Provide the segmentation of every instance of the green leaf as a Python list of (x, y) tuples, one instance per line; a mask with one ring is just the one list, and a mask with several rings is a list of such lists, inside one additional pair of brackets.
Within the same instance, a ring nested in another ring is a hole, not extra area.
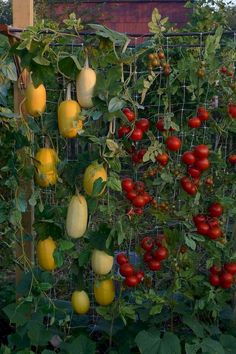
[(60, 250), (63, 251), (69, 250), (74, 247), (74, 243), (72, 241), (68, 240), (60, 240), (59, 245)]
[(56, 249), (53, 254), (53, 256), (57, 266), (60, 267), (63, 265), (64, 260), (63, 253), (61, 252), (57, 249)]
[(106, 245), (106, 241), (110, 234), (111, 230), (111, 229), (108, 225), (104, 224), (100, 224), (99, 227), (99, 229), (95, 231), (91, 231), (88, 235), (91, 248), (93, 248), (101, 250), (107, 250)]
[(149, 314), (152, 315), (160, 314), (162, 310), (163, 306), (163, 304), (159, 304), (152, 306), (152, 308), (150, 310)]
[(161, 341), (160, 348), (158, 352), (158, 354), (181, 354), (181, 350), (180, 341), (178, 337), (173, 333), (169, 332), (165, 332), (163, 337)]
[(225, 354), (225, 351), (221, 344), (217, 341), (210, 338), (204, 338), (201, 344), (202, 351), (207, 353), (210, 354)]
[(29, 321), (29, 316), (31, 312), (31, 305), (30, 303), (26, 303), (20, 304), (13, 303), (6, 306), (3, 310), (9, 319), (11, 323), (16, 324), (16, 326), (21, 326), (25, 324)]
[(79, 267), (80, 265), (81, 267), (88, 264), (90, 261), (91, 254), (91, 250), (89, 249), (82, 249), (84, 250), (80, 251), (78, 259), (79, 263)]
[(197, 354), (199, 350), (200, 346), (199, 342), (198, 344), (190, 344), (186, 343), (185, 346), (185, 348), (186, 354)]
[(119, 176), (113, 172), (111, 172), (109, 177), (108, 179), (107, 186), (111, 189), (117, 191), (122, 191), (121, 182)]
[(92, 196), (95, 197), (101, 193), (103, 189), (106, 184), (100, 176), (98, 179), (96, 179), (93, 185), (93, 187)]
[(236, 338), (234, 336), (230, 335), (228, 335), (222, 334), (220, 337), (220, 342), (224, 348), (225, 352), (225, 353), (229, 353), (233, 354), (235, 352), (236, 344)]
[(183, 317), (183, 323), (187, 325), (193, 332), (197, 337), (202, 338), (205, 336), (204, 332), (204, 328), (203, 327), (200, 323), (194, 316), (186, 315), (184, 316)]
[(157, 354), (159, 351), (160, 343), (161, 341), (159, 332), (157, 330), (150, 332), (152, 331), (148, 331), (144, 330), (138, 333), (138, 334), (135, 338), (135, 342), (137, 345), (140, 351), (140, 353), (145, 354)]
[(196, 243), (191, 237), (187, 235), (186, 237), (185, 235), (185, 243), (190, 249), (195, 250), (196, 250)]
[(105, 26), (98, 24), (89, 24), (89, 28), (90, 27), (96, 31), (98, 36), (100, 36), (104, 38), (108, 38), (113, 42), (118, 44), (118, 43), (122, 42), (126, 43), (129, 39), (125, 34), (114, 31), (110, 29)]
[(34, 56), (33, 61), (40, 65), (45, 66), (46, 66), (50, 65), (50, 61), (45, 58), (41, 55), (39, 55), (35, 57)]
[(113, 97), (110, 101), (108, 106), (108, 110), (110, 113), (115, 112), (122, 109), (125, 105), (126, 104), (125, 101), (121, 100), (117, 97)]
[(41, 291), (47, 291), (51, 289), (52, 288), (52, 284), (43, 282), (41, 284), (40, 282), (38, 286)]
[(2, 64), (1, 66), (1, 70), (3, 74), (8, 80), (13, 81), (17, 81), (17, 73), (16, 68), (14, 63), (12, 62), (13, 63), (6, 64)]
[(32, 345), (39, 346), (43, 346), (47, 345), (52, 336), (52, 333), (48, 331), (46, 327), (35, 321), (30, 321), (28, 324), (28, 329), (29, 327), (28, 334)]
[(76, 56), (72, 55), (68, 56), (66, 56), (58, 60), (58, 68), (60, 73), (66, 77), (70, 79), (75, 79), (78, 72), (79, 71), (81, 70), (81, 66)]
[(96, 346), (95, 342), (94, 342), (84, 335), (80, 335), (70, 343), (63, 343), (61, 346), (61, 348), (65, 350), (66, 353), (71, 354), (94, 354), (96, 350)]

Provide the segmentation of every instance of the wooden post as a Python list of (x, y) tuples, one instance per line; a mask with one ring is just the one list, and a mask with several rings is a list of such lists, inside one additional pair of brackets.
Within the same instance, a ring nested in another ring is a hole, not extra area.
[[(33, 25), (33, 0), (12, 0), (13, 22), (13, 27), (21, 28), (25, 28), (28, 26)], [(16, 258), (20, 259), (23, 254), (27, 257), (29, 262), (32, 264), (34, 259), (34, 253), (33, 242), (29, 241), (25, 241), (21, 244), (21, 237), (19, 234), (19, 241), (16, 247)], [(23, 213), (22, 217), (23, 235), (30, 234), (28, 235), (33, 235), (33, 229), (32, 227), (34, 219), (34, 208), (28, 205), (27, 211)], [(14, 109), (16, 113), (20, 113), (20, 105), (24, 98), (24, 89), (21, 84), (21, 77), (17, 81), (14, 86)], [(20, 182), (20, 187), (24, 192), (28, 200), (33, 191), (33, 181), (27, 183), (22, 179)], [(16, 270), (16, 284), (19, 282), (22, 276), (22, 272), (21, 268), (17, 267)], [(24, 155), (29, 153), (29, 148), (23, 149), (20, 153)], [(30, 74), (26, 73), (26, 83), (29, 79), (29, 75)], [(31, 162), (29, 158), (29, 165)], [(33, 135), (31, 138), (33, 139)]]

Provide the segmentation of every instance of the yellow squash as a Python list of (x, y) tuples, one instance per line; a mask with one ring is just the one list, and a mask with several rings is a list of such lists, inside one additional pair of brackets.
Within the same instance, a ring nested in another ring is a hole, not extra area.
[(86, 231), (88, 219), (88, 209), (86, 200), (82, 195), (78, 194), (73, 196), (70, 201), (67, 213), (66, 224), (66, 228), (68, 235), (72, 238), (79, 238), (83, 236)]
[(40, 240), (37, 245), (36, 250), (36, 251), (38, 262), (41, 268), (45, 270), (50, 271), (54, 270), (56, 268), (56, 264), (54, 259), (53, 254), (56, 248), (56, 244), (54, 240), (50, 237), (48, 237), (48, 238), (44, 240)]
[(27, 87), (25, 93), (25, 100), (26, 98), (25, 105), (26, 109), (29, 115), (34, 116), (32, 117), (37, 117), (43, 114), (46, 108), (46, 90), (43, 84), (41, 84), (37, 87), (34, 87), (33, 83), (30, 83)]
[(83, 314), (87, 313), (90, 307), (90, 301), (88, 295), (85, 291), (74, 291), (71, 298), (72, 307), (74, 311), (78, 314)]
[(92, 99), (94, 90), (96, 83), (96, 72), (88, 66), (88, 59), (87, 57), (84, 68), (81, 70), (77, 76), (76, 81), (76, 87), (77, 99), (81, 107), (86, 108), (91, 108), (93, 105)]
[[(107, 173), (104, 167), (95, 162), (95, 163), (90, 164), (86, 169), (84, 174), (83, 183), (84, 188), (86, 193), (90, 196), (92, 195), (93, 189), (94, 184), (97, 179), (102, 178), (102, 181), (105, 182), (107, 181)], [(93, 196), (98, 196), (102, 194), (104, 192), (105, 188), (105, 185), (101, 192)]]
[(35, 156), (34, 163), (36, 169), (35, 178), (37, 184), (42, 187), (47, 187), (56, 183), (58, 177), (57, 172), (56, 165), (58, 161), (58, 157), (56, 151), (50, 148), (41, 148), (37, 153)]
[(78, 131), (82, 130), (83, 126), (83, 121), (79, 119), (79, 113), (81, 110), (79, 105), (77, 101), (71, 99), (71, 86), (72, 85), (68, 84), (67, 89), (67, 95), (66, 100), (60, 103), (58, 110), (58, 125), (60, 133), (63, 137), (69, 138), (73, 138), (77, 136)]
[(108, 274), (111, 270), (113, 265), (113, 262), (114, 258), (106, 253), (106, 252), (98, 250), (93, 250), (91, 259), (91, 263), (93, 271), (98, 275), (104, 275)]
[(52, 170), (53, 171), (42, 173), (44, 172), (37, 172), (35, 175), (35, 181), (37, 185), (44, 188), (55, 185), (57, 181), (58, 177), (58, 175), (56, 169)]
[(112, 279), (105, 279), (107, 280), (103, 280), (98, 283), (95, 283), (94, 288), (94, 292), (95, 298), (97, 303), (102, 306), (106, 306), (112, 303), (115, 297), (115, 288), (114, 283)]

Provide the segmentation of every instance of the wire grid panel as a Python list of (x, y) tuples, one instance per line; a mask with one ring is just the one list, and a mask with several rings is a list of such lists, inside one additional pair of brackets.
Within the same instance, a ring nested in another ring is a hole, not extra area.
[[(206, 121), (199, 130), (200, 134), (196, 133), (194, 129), (190, 130), (183, 129), (186, 125), (186, 120), (193, 114), (193, 106), (197, 107), (199, 102), (189, 101), (189, 94), (187, 91), (186, 77), (181, 84), (182, 98), (178, 103), (171, 103), (171, 112), (178, 117), (179, 132), (175, 135), (179, 136), (181, 140), (186, 139), (190, 142), (190, 149), (199, 144), (211, 144), (215, 152), (221, 145), (225, 160), (234, 144), (232, 137), (227, 134), (223, 137), (219, 134), (213, 136)], [(191, 37), (187, 37), (186, 43), (181, 42), (178, 47), (178, 36), (166, 37), (164, 47), (167, 60), (171, 63), (173, 51), (177, 48), (181, 48), (181, 52), (184, 57), (185, 51), (196, 51), (196, 46), (198, 49), (199, 60), (202, 60), (205, 37), (200, 33)], [(60, 145), (60, 154), (69, 162), (78, 162), (81, 150), (80, 139), (70, 139), (64, 140), (55, 134), (52, 141), (57, 149)], [(161, 98), (161, 94), (151, 88), (147, 94), (147, 98), (155, 97), (155, 103), (146, 106), (142, 116), (146, 116), (146, 112), (152, 112), (147, 116), (152, 120), (156, 120), (161, 117), (164, 112), (164, 108)], [(170, 203), (174, 203), (179, 210), (186, 200), (182, 200), (179, 191), (179, 182), (175, 179), (172, 187), (173, 191), (171, 198)], [(124, 245), (124, 249), (128, 249), (131, 256), (134, 256), (135, 250), (140, 241), (140, 235), (135, 234), (133, 238), (129, 238)], [(217, 107), (217, 97), (210, 97), (209, 92), (210, 88), (208, 83), (205, 92), (204, 102), (200, 104), (207, 108)], [(54, 187), (42, 191), (44, 200), (53, 205), (57, 204), (56, 196)], [(144, 163), (144, 167), (135, 172), (133, 177), (129, 168), (123, 170), (121, 174), (123, 176), (128, 175), (136, 180), (142, 177), (146, 166)], [(145, 71), (147, 75), (149, 70), (141, 68), (138, 62), (134, 62), (134, 72), (133, 79), (135, 83)], [(149, 229), (145, 231), (146, 234), (155, 235), (162, 231), (162, 227), (157, 223), (150, 225)], [(94, 309), (95, 305), (91, 287), (90, 298), (92, 302), (91, 311), (91, 321), (95, 326), (98, 318)], [(166, 88), (166, 80), (161, 69), (158, 78), (158, 84), (159, 88)], [(174, 165), (179, 165), (183, 151), (182, 149), (172, 157)], [(135, 37), (132, 42), (132, 46), (130, 50), (135, 49), (143, 41), (143, 37)], [(94, 276), (91, 271), (83, 275), (89, 282), (94, 283)], [(155, 197), (159, 203), (165, 201), (157, 188)], [(58, 101), (50, 101), (46, 102), (57, 111)], [(60, 278), (64, 278), (68, 282), (68, 274), (64, 274), (59, 271), (55, 274)], [(136, 91), (133, 98), (136, 102), (140, 100), (140, 94)], [(178, 225), (178, 221), (172, 220), (169, 224), (170, 228)], [(159, 141), (163, 142), (163, 136), (157, 132), (156, 135)], [(67, 291), (70, 293), (73, 286), (69, 280)], [(231, 227), (229, 218), (226, 222), (226, 228)], [(58, 297), (58, 293), (56, 289), (51, 295)], [(196, 45), (192, 46), (191, 42), (194, 37)], [(71, 96), (75, 97), (75, 87)], [(72, 44), (71, 48), (72, 54), (74, 49)], [(235, 34), (233, 33), (233, 39), (236, 40)], [(83, 246), (79, 245), (78, 251)], [(65, 95), (65, 87), (62, 95)], [(158, 278), (154, 276), (154, 282)], [(226, 196), (229, 191), (225, 191)], [(133, 259), (137, 261), (135, 257)]]

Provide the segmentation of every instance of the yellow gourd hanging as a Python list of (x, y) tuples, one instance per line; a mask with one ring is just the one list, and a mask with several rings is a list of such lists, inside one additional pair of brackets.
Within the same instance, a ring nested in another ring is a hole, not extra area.
[(91, 108), (93, 105), (93, 101), (92, 101), (94, 90), (96, 83), (96, 72), (92, 69), (89, 67), (88, 58), (87, 56), (84, 68), (81, 70), (77, 76), (76, 81), (76, 87), (77, 99), (81, 107), (86, 108)]
[(77, 136), (78, 131), (82, 130), (83, 126), (83, 121), (79, 119), (79, 115), (80, 111), (81, 111), (80, 106), (77, 101), (71, 99), (71, 84), (68, 84), (67, 89), (66, 101), (61, 102), (58, 108), (58, 125), (60, 133), (63, 137), (69, 138), (73, 138)]

